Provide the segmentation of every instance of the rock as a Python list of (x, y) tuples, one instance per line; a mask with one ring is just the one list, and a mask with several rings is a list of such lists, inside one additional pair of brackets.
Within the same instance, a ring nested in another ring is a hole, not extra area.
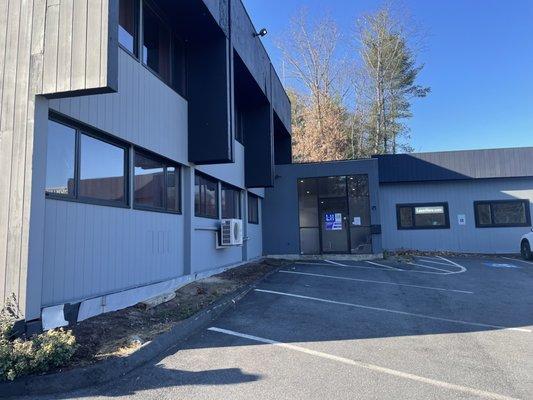
[(173, 292), (169, 292), (143, 301), (140, 304), (147, 309), (153, 308), (154, 307), (158, 305), (169, 301), (175, 298), (177, 293)]

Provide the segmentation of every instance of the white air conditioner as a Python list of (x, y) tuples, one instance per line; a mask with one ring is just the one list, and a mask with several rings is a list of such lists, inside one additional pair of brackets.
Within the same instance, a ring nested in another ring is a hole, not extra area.
[(238, 219), (221, 219), (221, 246), (228, 246), (243, 245), (243, 227), (242, 220)]

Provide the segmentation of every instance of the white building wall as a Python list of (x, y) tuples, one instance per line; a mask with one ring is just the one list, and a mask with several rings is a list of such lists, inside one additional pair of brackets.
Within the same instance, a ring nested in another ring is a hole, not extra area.
[[(420, 183), (386, 184), (380, 185), (380, 198), (383, 247), (387, 250), (407, 249), (426, 250), (430, 251), (436, 250), (477, 253), (519, 253), (520, 236), (527, 232), (531, 229), (524, 227), (475, 228), (474, 201), (525, 199), (530, 201), (530, 212), (533, 212), (533, 178), (506, 178), (504, 179), (493, 179), (445, 182), (426, 182)], [(407, 203), (423, 203), (426, 202), (448, 202), (450, 223), (450, 229), (397, 230), (396, 204)], [(458, 225), (458, 218), (461, 214), (466, 216), (466, 225)]]

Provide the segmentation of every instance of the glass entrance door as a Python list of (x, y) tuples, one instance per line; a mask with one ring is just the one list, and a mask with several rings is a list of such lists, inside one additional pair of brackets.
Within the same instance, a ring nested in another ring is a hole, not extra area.
[(341, 198), (325, 198), (320, 200), (321, 240), (321, 247), (322, 253), (349, 253), (348, 238), (348, 209), (346, 197)]

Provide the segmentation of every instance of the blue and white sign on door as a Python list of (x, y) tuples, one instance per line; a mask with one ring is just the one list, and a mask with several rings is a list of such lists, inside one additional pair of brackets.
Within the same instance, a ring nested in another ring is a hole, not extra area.
[(340, 213), (325, 213), (324, 220), (325, 218), (325, 229), (328, 230), (342, 230), (342, 214)]

